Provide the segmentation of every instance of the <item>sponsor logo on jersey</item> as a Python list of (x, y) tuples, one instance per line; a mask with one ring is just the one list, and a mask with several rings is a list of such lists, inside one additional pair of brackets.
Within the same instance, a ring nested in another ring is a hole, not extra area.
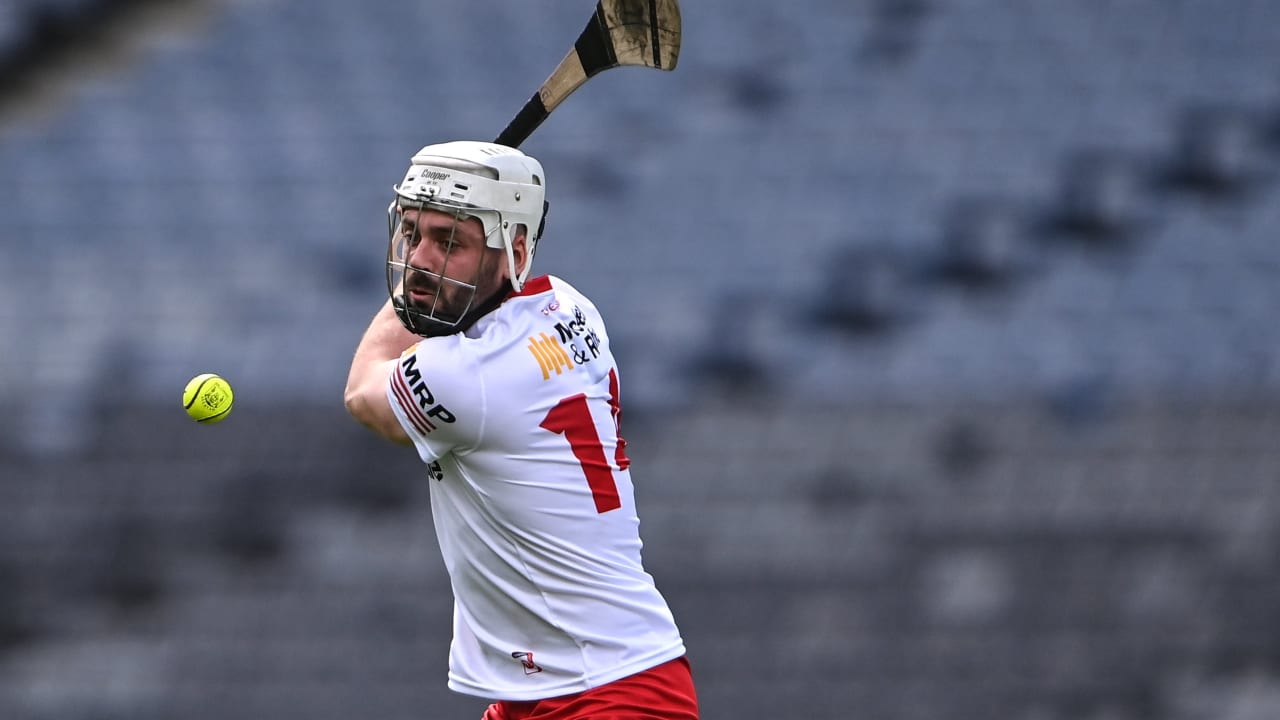
[(558, 341), (545, 333), (541, 333), (539, 338), (530, 337), (528, 348), (539, 364), (544, 382), (551, 377), (552, 372), (559, 376), (565, 370), (574, 370), (574, 365), (568, 354)]
[[(528, 348), (538, 362), (544, 381), (550, 378), (553, 372), (558, 376), (565, 370), (571, 370), (577, 365), (584, 365), (599, 357), (602, 351), (600, 335), (589, 325), (587, 317), (581, 308), (574, 306), (572, 319), (558, 321), (554, 324), (555, 338), (543, 332), (538, 338), (530, 337)], [(544, 315), (549, 315), (560, 307), (558, 302), (553, 302), (541, 310)]]
[(534, 653), (531, 651), (515, 651), (511, 653), (512, 658), (520, 661), (526, 675), (542, 672), (543, 668), (534, 662)]
[(393, 374), (392, 388), (395, 395), (411, 424), (424, 436), (438, 427), (436, 423), (454, 423), (457, 417), (437, 401), (423, 380), (420, 370), (416, 368), (416, 352), (402, 358), (400, 362), (400, 371)]
[(573, 320), (565, 322), (556, 322), (555, 327), (560, 343), (566, 347), (571, 355), (574, 363), (580, 365), (587, 363), (600, 356), (600, 339), (598, 333), (589, 325), (584, 312), (579, 307), (575, 307)]

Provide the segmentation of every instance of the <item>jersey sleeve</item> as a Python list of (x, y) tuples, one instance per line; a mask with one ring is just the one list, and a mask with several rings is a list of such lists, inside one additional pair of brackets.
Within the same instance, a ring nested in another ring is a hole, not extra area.
[(483, 429), (485, 416), (483, 381), (477, 362), (466, 350), (458, 336), (425, 339), (404, 352), (389, 375), (386, 392), (391, 408), (424, 462), (432, 463), (451, 451), (474, 448)]

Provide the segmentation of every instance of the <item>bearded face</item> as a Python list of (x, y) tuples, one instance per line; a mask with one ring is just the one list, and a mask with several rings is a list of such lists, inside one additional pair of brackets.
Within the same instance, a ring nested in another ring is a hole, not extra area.
[(487, 308), (508, 282), (503, 251), (486, 246), (483, 224), (479, 218), (432, 209), (408, 207), (400, 211), (398, 225), (392, 231), (390, 254), (388, 260), (388, 284), (401, 319), (411, 331), (424, 336), (448, 335), (463, 329), (476, 318), (475, 311)]

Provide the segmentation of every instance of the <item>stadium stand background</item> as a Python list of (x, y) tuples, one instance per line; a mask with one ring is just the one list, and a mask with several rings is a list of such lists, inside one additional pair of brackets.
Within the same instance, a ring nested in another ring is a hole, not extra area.
[[(1280, 3), (1243, 0), (850, 0), (686, 2), (682, 63), (673, 75), (626, 69), (584, 87), (525, 146), (546, 164), (553, 207), (535, 269), (567, 277), (601, 305), (622, 363), (624, 411), (649, 565), (683, 625), (707, 718), (1234, 720), (1280, 717), (1279, 331)], [(346, 362), (383, 294), (384, 209), (412, 151), (431, 141), (495, 134), (569, 46), (591, 2), (260, 0), (181, 2), (22, 0), (0, 8), (0, 713), (8, 720), (477, 718), (484, 704), (443, 688), (451, 604), (415, 458), (366, 436), (340, 409)], [(213, 369), (238, 387), (236, 414), (214, 428), (186, 422), (176, 398), (186, 378)]]

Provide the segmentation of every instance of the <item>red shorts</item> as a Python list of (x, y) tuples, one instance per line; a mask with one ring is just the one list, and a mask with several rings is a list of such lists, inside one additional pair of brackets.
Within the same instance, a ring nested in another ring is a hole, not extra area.
[(580, 693), (534, 701), (500, 701), (489, 706), (481, 720), (698, 720), (699, 712), (689, 663), (684, 656), (647, 670)]

